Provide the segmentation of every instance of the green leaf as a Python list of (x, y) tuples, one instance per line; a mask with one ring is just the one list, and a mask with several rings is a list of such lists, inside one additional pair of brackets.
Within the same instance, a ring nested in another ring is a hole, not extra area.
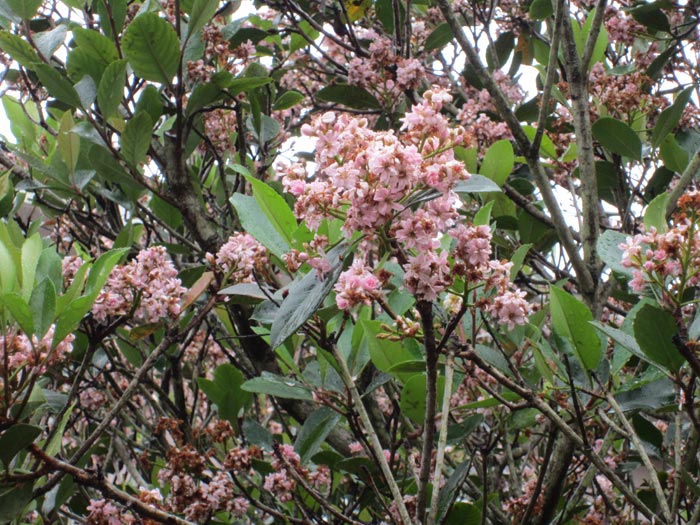
[(688, 151), (680, 146), (673, 135), (667, 135), (661, 144), (660, 151), (661, 158), (664, 161), (665, 167), (678, 173), (683, 173), (688, 165), (689, 159), (689, 155)]
[[(417, 358), (408, 349), (405, 345), (400, 342), (377, 337), (381, 331), (381, 322), (377, 321), (362, 320), (359, 324), (362, 328), (364, 338), (366, 342), (371, 361), (377, 369), (383, 372), (387, 372), (402, 363), (413, 362)], [(414, 374), (410, 373), (407, 377)]]
[[(400, 407), (402, 412), (417, 424), (423, 425), (425, 419), (426, 407), (427, 403), (426, 400), (427, 382), (426, 375), (422, 373), (412, 375), (406, 382), (401, 392), (400, 401)], [(438, 395), (437, 406), (441, 405), (442, 399), (444, 392), (444, 376), (439, 376), (437, 382), (437, 393)]]
[(628, 11), (636, 21), (643, 25), (653, 32), (661, 31), (662, 32), (670, 32), (671, 28), (669, 20), (661, 8), (669, 8), (673, 5), (663, 1), (655, 1), (657, 2), (642, 3)]
[(598, 321), (588, 321), (605, 335), (609, 337), (628, 351), (643, 361), (651, 364), (659, 370), (665, 373), (667, 372), (666, 367), (660, 363), (657, 362), (644, 353), (633, 336), (619, 329), (603, 324)]
[(293, 244), (293, 235), (298, 227), (294, 214), (282, 196), (271, 187), (265, 183), (249, 175), (245, 175), (246, 180), (251, 184), (253, 191), (253, 195), (265, 215), (276, 230), (289, 244)]
[(664, 192), (653, 199), (648, 205), (644, 214), (644, 224), (646, 228), (655, 227), (658, 232), (665, 232), (667, 229), (666, 212), (668, 200), (670, 195), (668, 193)]
[(252, 397), (249, 392), (241, 390), (241, 386), (244, 382), (244, 376), (237, 368), (230, 364), (226, 363), (216, 368), (213, 382), (204, 378), (197, 378), (198, 385), (207, 396), (217, 407), (219, 417), (230, 422), (234, 428), (238, 428), (238, 418), (241, 409), (249, 405), (252, 400)]
[(664, 378), (652, 381), (646, 382), (635, 388), (631, 388), (614, 395), (617, 401), (623, 411), (647, 410), (655, 410), (676, 405), (676, 394), (677, 390), (672, 381), (665, 377)]
[(523, 265), (526, 256), (533, 244), (529, 243), (522, 245), (516, 249), (510, 259), (512, 266), (510, 273), (510, 279), (514, 281)]
[(22, 277), (22, 295), (26, 300), (30, 297), (35, 281), (36, 270), (43, 248), (43, 242), (39, 234), (35, 233), (24, 241), (21, 251)]
[(188, 39), (197, 32), (214, 17), (219, 4), (219, 0), (194, 0), (191, 11), (188, 23)]
[(23, 449), (29, 446), (42, 432), (42, 428), (32, 425), (19, 423), (12, 426), (3, 433), (0, 437), (0, 460), (7, 468), (15, 456)]
[(247, 92), (269, 84), (275, 81), (270, 77), (238, 77), (222, 84), (232, 96), (243, 92)]
[(54, 320), (56, 304), (56, 291), (53, 283), (49, 278), (44, 278), (34, 289), (29, 300), (29, 304), (33, 318), (34, 334), (40, 339), (46, 334)]
[(634, 336), (641, 351), (651, 359), (668, 370), (677, 371), (685, 362), (673, 341), (677, 337), (678, 329), (672, 314), (651, 304), (645, 304), (636, 314), (633, 325)]
[(479, 525), (483, 523), (481, 509), (476, 504), (459, 501), (455, 503), (449, 511), (444, 521), (444, 525)]
[(642, 143), (637, 133), (628, 125), (616, 119), (609, 117), (604, 117), (597, 120), (592, 126), (592, 131), (594, 136), (600, 143), (604, 147), (610, 151), (629, 158), (640, 161), (641, 157)]
[(381, 109), (381, 104), (373, 95), (361, 87), (342, 83), (340, 83), (323, 88), (316, 93), (316, 98), (321, 101), (339, 104), (354, 109)]
[(33, 316), (29, 305), (25, 299), (20, 295), (16, 293), (7, 293), (0, 296), (0, 301), (10, 312), (10, 313), (25, 334), (30, 335), (34, 333)]
[(77, 164), (80, 151), (80, 137), (70, 132), (74, 126), (74, 122), (70, 111), (65, 111), (61, 119), (57, 140), (57, 144), (61, 157), (68, 168), (72, 177), (75, 173), (75, 168)]
[(42, 0), (6, 0), (7, 4), (16, 15), (25, 20), (31, 19), (36, 13), (42, 2)]
[(8, 489), (0, 488), (5, 491), (0, 494), (0, 525), (3, 525), (21, 517), (32, 498), (33, 482), (25, 482), (27, 483), (15, 485)]
[(504, 184), (514, 168), (515, 158), (512, 146), (509, 140), (504, 139), (498, 141), (491, 145), (487, 151), (482, 162), (480, 173), (494, 182), (500, 187)]
[(141, 111), (129, 119), (120, 140), (121, 152), (125, 159), (133, 166), (137, 166), (142, 162), (146, 160), (146, 155), (150, 146), (153, 127), (153, 122), (149, 114), (145, 111)]
[(664, 110), (659, 116), (652, 132), (652, 146), (658, 147), (667, 135), (673, 130), (680, 120), (695, 87), (691, 86), (680, 92), (672, 105)]
[(273, 105), (273, 110), (279, 111), (280, 110), (285, 110), (297, 105), (304, 100), (304, 95), (298, 91), (291, 90), (287, 91), (277, 98)]
[(300, 279), (295, 280), (290, 286), (288, 295), (282, 302), (271, 327), (271, 348), (276, 348), (297, 331), (318, 309), (335, 284), (342, 270), (346, 247), (345, 243), (341, 243), (327, 253), (327, 259), (330, 266), (329, 272), (323, 277), (319, 276), (316, 270), (311, 271)]
[(107, 119), (116, 113), (120, 103), (124, 95), (124, 89), (126, 78), (126, 70), (127, 60), (116, 60), (107, 66), (100, 81), (97, 93), (97, 100), (104, 119)]
[(328, 407), (321, 407), (312, 413), (305, 421), (297, 436), (294, 446), (295, 451), (299, 454), (302, 464), (306, 464), (321, 448), (322, 445), (330, 433), (340, 421), (341, 415), (337, 412)]
[(23, 67), (32, 70), (36, 64), (42, 62), (36, 52), (28, 42), (22, 38), (3, 29), (0, 33), (0, 48)]
[(54, 53), (64, 42), (67, 35), (68, 29), (67, 25), (62, 24), (49, 31), (45, 31), (34, 36), (34, 42), (37, 47), (43, 56), (48, 58), (52, 57)]
[(112, 270), (119, 260), (129, 252), (130, 248), (122, 248), (110, 250), (102, 255), (96, 260), (91, 269), (87, 281), (85, 291), (85, 295), (95, 297), (99, 294), (102, 288), (106, 282)]
[(81, 107), (81, 101), (77, 91), (68, 79), (60, 72), (47, 64), (35, 64), (34, 68), (41, 82), (51, 95), (59, 100), (72, 107)]
[(260, 377), (253, 378), (242, 384), (241, 389), (247, 392), (262, 394), (289, 399), (312, 400), (313, 398), (310, 390), (302, 384), (294, 379), (273, 374), (269, 372), (263, 371)]
[(551, 0), (534, 0), (530, 5), (529, 11), (529, 15), (532, 20), (542, 20), (551, 16), (555, 13), (554, 12)]
[(455, 193), (472, 193), (495, 192), (500, 192), (502, 191), (498, 185), (490, 179), (480, 175), (471, 175), (469, 179), (467, 180), (457, 182), (452, 189)]
[(595, 370), (602, 356), (601, 342), (596, 333), (595, 329), (588, 322), (593, 320), (592, 314), (588, 307), (568, 293), (558, 287), (550, 287), (550, 306), (553, 329), (559, 336), (568, 341), (585, 370)]
[(472, 460), (467, 460), (458, 465), (440, 489), (438, 504), (438, 510), (436, 519), (436, 523), (442, 523), (443, 518), (452, 507), (459, 490), (462, 486), (468, 475), (472, 467)]
[(180, 55), (180, 47), (178, 37), (170, 23), (164, 19), (159, 17), (157, 13), (150, 12), (139, 16), (131, 22), (124, 35), (122, 42), (123, 52), (133, 69), (135, 74), (144, 79), (162, 83), (168, 85), (177, 72)]
[(494, 200), (487, 203), (478, 210), (474, 217), (473, 224), (476, 226), (485, 225), (489, 225), (491, 220), (491, 213), (493, 208), (495, 204)]
[(5, 293), (13, 291), (16, 287), (17, 283), (17, 272), (16, 265), (12, 256), (4, 243), (0, 240), (0, 293)]
[(291, 246), (272, 224), (256, 199), (253, 197), (238, 193), (231, 196), (231, 202), (236, 210), (243, 229), (257, 240), (272, 253), (281, 259), (284, 254), (289, 252)]
[(437, 26), (426, 39), (424, 46), (425, 51), (427, 52), (443, 48), (446, 45), (451, 42), (453, 38), (453, 34), (448, 23), (444, 22)]

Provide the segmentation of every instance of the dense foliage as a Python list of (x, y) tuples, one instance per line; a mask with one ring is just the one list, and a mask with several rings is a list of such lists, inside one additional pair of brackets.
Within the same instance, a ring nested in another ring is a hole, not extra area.
[(700, 519), (700, 355), (700, 192), (694, 189), (700, 165), (697, 93), (700, 45), (697, 2), (607, 0), (260, 0), (254, 7), (214, 0), (0, 0), (1, 91), (8, 132), (0, 147), (0, 523), (148, 523), (436, 524), (697, 523)]

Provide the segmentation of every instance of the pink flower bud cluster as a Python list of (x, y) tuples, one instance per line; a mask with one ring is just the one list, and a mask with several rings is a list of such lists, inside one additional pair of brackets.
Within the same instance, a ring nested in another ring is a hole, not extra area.
[(349, 310), (354, 306), (360, 304), (370, 305), (373, 299), (377, 298), (380, 293), (380, 287), (381, 283), (378, 277), (374, 275), (371, 269), (360, 259), (356, 259), (348, 270), (341, 274), (334, 288), (336, 292), (336, 305), (342, 310)]
[(91, 499), (87, 509), (89, 513), (86, 521), (88, 525), (129, 525), (137, 522), (131, 514), (126, 512), (112, 502), (104, 499), (95, 500)]
[(228, 275), (229, 281), (234, 283), (249, 282), (253, 280), (253, 270), (261, 271), (267, 264), (267, 251), (262, 245), (249, 234), (237, 232), (229, 238), (216, 254), (215, 258), (208, 254), (207, 258), (211, 264), (215, 264), (222, 269), (224, 273)]
[(92, 309), (93, 316), (100, 322), (110, 317), (131, 315), (133, 310), (133, 320), (138, 323), (153, 323), (165, 318), (175, 319), (179, 316), (182, 297), (186, 291), (177, 277), (177, 271), (168, 257), (164, 247), (160, 246), (142, 250), (135, 259), (125, 265), (118, 266), (113, 269), (104, 287), (98, 296)]

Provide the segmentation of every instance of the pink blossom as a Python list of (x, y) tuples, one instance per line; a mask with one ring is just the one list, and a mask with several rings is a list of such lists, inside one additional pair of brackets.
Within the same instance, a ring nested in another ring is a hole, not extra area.
[(339, 309), (348, 311), (358, 304), (370, 305), (373, 299), (379, 296), (380, 283), (379, 279), (374, 275), (369, 267), (360, 259), (356, 259), (348, 270), (341, 273), (337, 282), (333, 289), (336, 291), (336, 303)]
[(216, 255), (215, 262), (228, 276), (231, 283), (252, 282), (252, 274), (255, 269), (261, 270), (267, 263), (266, 249), (255, 239), (250, 234), (237, 232), (231, 236), (228, 240), (219, 250)]
[(500, 324), (506, 324), (509, 330), (514, 329), (516, 325), (522, 325), (526, 323), (530, 310), (529, 304), (524, 298), (526, 294), (522, 291), (507, 291), (496, 296), (492, 305), (487, 308), (489, 312)]

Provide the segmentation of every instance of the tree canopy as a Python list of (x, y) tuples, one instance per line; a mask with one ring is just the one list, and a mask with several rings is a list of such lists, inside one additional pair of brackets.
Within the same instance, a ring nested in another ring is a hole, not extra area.
[(273, 0), (246, 4), (213, 0), (0, 0), (0, 92), (7, 121), (0, 156), (0, 524), (388, 524), (407, 525), (508, 524), (698, 523), (700, 519), (700, 410), (697, 402), (700, 371), (700, 216), (699, 39), (697, 2), (610, 0)]

